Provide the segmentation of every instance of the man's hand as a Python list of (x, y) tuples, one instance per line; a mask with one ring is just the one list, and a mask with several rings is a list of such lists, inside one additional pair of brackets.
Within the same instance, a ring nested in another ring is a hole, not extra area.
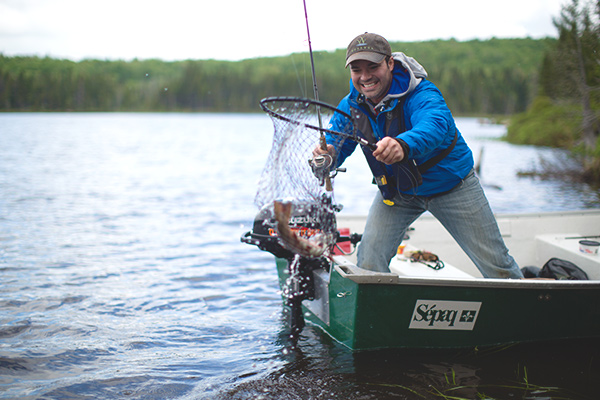
[(313, 158), (322, 155), (329, 154), (332, 158), (335, 154), (335, 150), (333, 145), (329, 144), (327, 146), (327, 151), (323, 150), (320, 146), (315, 147), (312, 152)]
[(332, 188), (330, 177), (330, 169), (333, 162), (333, 157), (335, 153), (333, 145), (327, 145), (327, 150), (323, 150), (320, 145), (313, 149), (312, 156), (313, 158), (309, 160), (310, 165), (313, 173), (319, 181), (321, 186), (326, 185), (326, 190), (331, 192)]
[(397, 140), (391, 137), (386, 137), (377, 142), (377, 149), (373, 152), (373, 156), (379, 161), (389, 165), (402, 161), (404, 159), (405, 155), (401, 145)]

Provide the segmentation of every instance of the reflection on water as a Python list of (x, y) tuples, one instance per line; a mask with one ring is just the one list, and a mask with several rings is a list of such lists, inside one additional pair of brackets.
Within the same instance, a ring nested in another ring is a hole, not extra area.
[[(453, 353), (367, 352), (353, 354), (313, 327), (306, 327), (295, 350), (290, 348), (281, 319), (282, 307), (272, 256), (239, 242), (240, 235), (250, 228), (256, 209), (253, 203), (256, 184), (271, 145), (272, 125), (265, 115), (173, 114), (1, 114), (0, 123), (0, 399), (166, 399), (249, 399), (370, 399), (435, 397), (436, 389), (447, 395), (473, 399), (478, 392), (497, 398), (520, 397), (547, 398), (547, 392), (523, 391), (523, 385), (552, 385), (580, 393), (591, 393), (587, 386), (598, 373), (598, 345), (520, 346), (489, 352), (462, 351)], [(584, 185), (516, 178), (515, 172), (538, 164), (540, 155), (553, 155), (555, 150), (511, 145), (495, 140), (505, 131), (502, 126), (480, 125), (472, 118), (458, 121), (477, 158), (480, 147), (485, 147), (481, 176), (495, 212), (584, 209), (599, 206), (598, 192)], [(365, 213), (375, 190), (363, 158), (358, 154), (348, 159), (348, 173), (336, 177), (336, 199), (345, 206), (343, 213)]]

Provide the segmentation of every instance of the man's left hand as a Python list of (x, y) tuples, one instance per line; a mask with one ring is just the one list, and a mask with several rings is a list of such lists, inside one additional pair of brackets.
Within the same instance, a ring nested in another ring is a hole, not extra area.
[(405, 155), (401, 145), (397, 140), (391, 137), (386, 137), (377, 142), (377, 149), (373, 152), (373, 156), (379, 161), (389, 165), (402, 161), (404, 159)]

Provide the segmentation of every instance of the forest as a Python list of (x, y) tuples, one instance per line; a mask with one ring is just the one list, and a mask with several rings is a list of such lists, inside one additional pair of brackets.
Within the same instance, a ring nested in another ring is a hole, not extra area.
[[(9, 57), (0, 54), (0, 111), (79, 111), (142, 112), (146, 111), (195, 112), (258, 112), (260, 98), (278, 95), (312, 97), (313, 89), (309, 53), (295, 53), (288, 56), (250, 59), (238, 61), (190, 60), (171, 62), (156, 60), (84, 60), (77, 62), (68, 60), (34, 57)], [(556, 39), (495, 39), (458, 42), (454, 40), (438, 40), (422, 42), (392, 42), (392, 51), (401, 51), (417, 59), (428, 71), (429, 79), (440, 88), (455, 115), (510, 115), (525, 111), (538, 93), (539, 72), (546, 53), (555, 45)], [(347, 93), (349, 85), (349, 72), (344, 69), (345, 48), (330, 52), (314, 52), (314, 59), (320, 99), (334, 105)]]

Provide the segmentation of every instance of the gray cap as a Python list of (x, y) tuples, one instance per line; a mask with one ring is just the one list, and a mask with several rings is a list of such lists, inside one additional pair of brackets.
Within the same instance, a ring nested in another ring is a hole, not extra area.
[(352, 62), (356, 60), (365, 60), (377, 63), (381, 62), (386, 56), (391, 56), (391, 47), (386, 39), (379, 35), (371, 33), (364, 33), (353, 39), (348, 46), (346, 56), (346, 67)]

